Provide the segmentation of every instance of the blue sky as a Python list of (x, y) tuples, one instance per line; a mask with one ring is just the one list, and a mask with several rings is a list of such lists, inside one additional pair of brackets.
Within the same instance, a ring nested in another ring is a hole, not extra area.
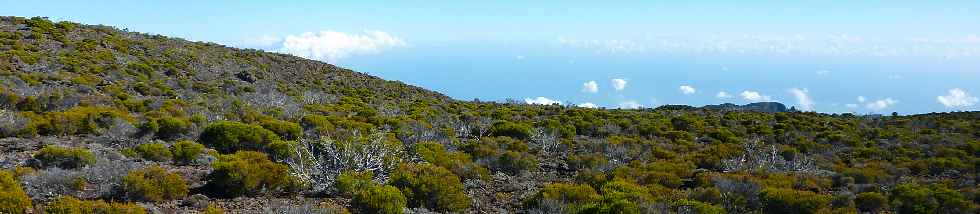
[[(980, 4), (975, 1), (698, 1), (624, 1), (597, 3), (590, 1), (494, 1), (490, 2), (432, 1), (370, 2), (298, 1), (280, 2), (252, 1), (3, 1), (0, 15), (41, 16), (91, 24), (104, 24), (137, 31), (297, 55), (432, 89), (459, 99), (503, 100), (509, 98), (521, 101), (593, 105), (612, 108), (677, 104), (703, 105), (728, 102), (741, 103), (771, 100), (819, 112), (916, 113), (980, 109)], [(614, 82), (625, 83), (621, 89)]]

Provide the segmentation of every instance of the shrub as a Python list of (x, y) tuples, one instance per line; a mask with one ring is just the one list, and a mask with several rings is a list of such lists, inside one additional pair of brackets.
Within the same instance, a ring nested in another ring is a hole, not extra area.
[(227, 155), (221, 155), (218, 159), (212, 166), (213, 170), (207, 177), (207, 184), (212, 191), (223, 196), (232, 197), (243, 196), (252, 196), (264, 193), (273, 194), (289, 192), (293, 190), (297, 185), (293, 178), (289, 176), (287, 166), (270, 161), (265, 153), (246, 151), (240, 151), (233, 154)]
[(489, 176), (489, 171), (473, 162), (468, 154), (460, 152), (450, 152), (446, 151), (442, 144), (431, 142), (422, 143), (416, 144), (414, 148), (415, 153), (419, 155), (425, 161), (450, 170), (455, 174), (464, 179), (483, 179)]
[(30, 199), (12, 173), (5, 171), (0, 171), (0, 213), (25, 213), (32, 208), (31, 199)]
[(169, 161), (173, 156), (171, 152), (167, 147), (167, 146), (161, 143), (145, 143), (137, 146), (135, 150), (138, 155), (142, 158), (146, 160), (154, 161), (159, 162)]
[(46, 146), (33, 156), (39, 163), (42, 168), (55, 167), (66, 169), (73, 169), (96, 163), (95, 162), (95, 157), (89, 150), (82, 148), (70, 148), (58, 146)]
[(192, 163), (203, 153), (205, 149), (204, 145), (200, 144), (190, 141), (180, 141), (175, 143), (170, 147), (170, 151), (172, 154), (174, 163), (178, 165), (187, 165)]
[(424, 207), (433, 210), (443, 212), (454, 212), (463, 210), (469, 207), (470, 203), (469, 198), (464, 194), (462, 185), (458, 177), (453, 174), (448, 170), (444, 168), (429, 164), (404, 164), (397, 169), (391, 176), (390, 184), (399, 188), (408, 200), (409, 207)]
[(355, 195), (360, 192), (369, 188), (373, 186), (374, 184), (372, 180), (373, 178), (373, 173), (370, 171), (343, 171), (337, 178), (335, 182), (335, 186), (339, 194), (348, 197)]
[(261, 122), (262, 127), (275, 133), (283, 139), (286, 140), (296, 140), (303, 135), (303, 128), (297, 123), (292, 122), (276, 120), (272, 119), (268, 119)]
[(531, 127), (523, 124), (506, 121), (502, 121), (493, 124), (489, 132), (494, 136), (506, 136), (519, 139), (528, 139), (531, 134)]
[(123, 179), (123, 183), (122, 188), (128, 198), (137, 200), (159, 202), (183, 198), (188, 193), (188, 188), (181, 176), (177, 174), (168, 172), (167, 170), (158, 166), (153, 166), (144, 169), (134, 170), (127, 174)]
[(386, 185), (382, 186), (373, 186), (364, 191), (361, 191), (355, 194), (351, 202), (352, 207), (361, 213), (401, 214), (407, 202), (406, 198), (398, 188)]
[(820, 209), (829, 207), (830, 200), (829, 196), (819, 194), (807, 191), (802, 191), (790, 189), (774, 188), (767, 188), (760, 193), (760, 199), (763, 205), (763, 210), (767, 213), (815, 213)]
[(189, 131), (191, 126), (191, 122), (185, 118), (171, 117), (167, 116), (156, 120), (158, 127), (156, 131), (157, 137), (164, 139), (176, 139), (180, 137)]
[(936, 185), (924, 186), (916, 184), (902, 184), (893, 189), (891, 195), (891, 207), (899, 213), (961, 213), (972, 213), (977, 209), (976, 205), (967, 200), (963, 195), (956, 191), (941, 185)]
[(73, 214), (77, 213), (96, 214), (144, 214), (148, 212), (142, 207), (133, 203), (105, 202), (101, 200), (87, 201), (68, 196), (63, 196), (47, 204), (44, 208), (44, 213), (51, 214)]
[(233, 153), (240, 150), (259, 151), (265, 150), (268, 145), (274, 142), (279, 141), (279, 137), (274, 133), (258, 125), (251, 125), (238, 122), (225, 121), (223, 122), (217, 122), (207, 126), (200, 136), (200, 140), (203, 144), (215, 149), (222, 153)]
[(866, 192), (858, 194), (855, 198), (854, 201), (858, 209), (863, 212), (870, 212), (874, 213), (883, 208), (887, 205), (888, 201), (887, 197), (879, 193), (873, 192)]
[(693, 211), (692, 213), (707, 214), (722, 214), (727, 212), (721, 207), (702, 202), (692, 200), (682, 199), (673, 203), (672, 206), (680, 209), (682, 208)]
[(224, 214), (224, 210), (218, 206), (212, 203), (213, 204), (209, 204), (205, 210), (201, 213), (208, 214)]
[(510, 151), (504, 151), (500, 156), (494, 164), (492, 165), (494, 169), (505, 172), (507, 174), (512, 175), (516, 175), (523, 171), (531, 169), (537, 166), (537, 160), (534, 156), (527, 153), (522, 152)]
[(589, 185), (565, 183), (553, 183), (546, 185), (540, 190), (528, 199), (524, 204), (527, 208), (542, 209), (546, 206), (550, 206), (549, 202), (556, 202), (560, 203), (564, 206), (570, 205), (572, 207), (569, 207), (573, 213), (577, 209), (590, 204), (597, 203), (603, 198)]

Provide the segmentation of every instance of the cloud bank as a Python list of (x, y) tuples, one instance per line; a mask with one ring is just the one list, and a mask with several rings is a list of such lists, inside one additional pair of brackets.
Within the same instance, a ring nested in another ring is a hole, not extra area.
[(583, 83), (583, 85), (581, 91), (587, 93), (597, 93), (598, 91), (598, 84), (594, 81), (590, 81)]
[(283, 39), (282, 46), (279, 52), (285, 53), (305, 58), (330, 62), (335, 62), (340, 59), (355, 55), (377, 54), (384, 50), (396, 47), (402, 47), (407, 45), (402, 39), (382, 31), (366, 31), (361, 34), (351, 34), (327, 30), (329, 31), (312, 32), (308, 32), (297, 35), (291, 35), (287, 36)]
[(949, 90), (947, 95), (943, 96), (938, 96), (936, 100), (943, 105), (948, 108), (963, 108), (972, 106), (976, 104), (980, 100), (976, 97), (971, 96), (965, 91), (959, 88), (954, 88)]
[(627, 81), (628, 80), (616, 78), (618, 79), (613, 79), (611, 80), (613, 88), (617, 91), (621, 91), (624, 90), (627, 84)]
[(679, 91), (683, 94), (687, 95), (688, 94), (692, 94), (696, 93), (696, 89), (692, 86), (687, 85), (683, 85), (679, 87)]
[(886, 98), (884, 99), (868, 102), (865, 107), (870, 110), (875, 111), (879, 111), (890, 107), (898, 103), (899, 101), (892, 98)]
[(794, 96), (795, 100), (796, 98), (797, 103), (802, 111), (814, 111), (814, 103), (808, 95), (808, 89), (805, 88), (801, 89), (797, 88), (793, 88), (788, 91)]
[(755, 102), (759, 102), (772, 101), (771, 96), (761, 94), (761, 93), (754, 91), (750, 91), (746, 90), (739, 94), (744, 99), (748, 101)]
[(524, 99), (525, 103), (530, 104), (545, 105), (558, 104), (562, 104), (562, 102), (548, 98), (544, 97), (537, 97), (535, 98), (526, 98)]

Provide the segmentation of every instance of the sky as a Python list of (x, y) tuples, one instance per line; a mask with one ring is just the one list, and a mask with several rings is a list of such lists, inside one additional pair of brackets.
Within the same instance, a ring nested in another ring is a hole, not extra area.
[(517, 101), (537, 104), (558, 103), (588, 107), (623, 108), (654, 107), (669, 104), (704, 105), (726, 103), (742, 104), (763, 101), (776, 101), (808, 111), (831, 113), (918, 113), (980, 110), (980, 3), (973, 1), (622, 1), (602, 2), (586, 1), (246, 1), (1, 1), (0, 16), (43, 16), (55, 20), (108, 25), (129, 30), (295, 55), (431, 89), (461, 100)]

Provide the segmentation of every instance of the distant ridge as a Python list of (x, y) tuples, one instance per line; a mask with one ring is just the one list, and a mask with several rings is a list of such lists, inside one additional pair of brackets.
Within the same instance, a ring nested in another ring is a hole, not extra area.
[(781, 112), (785, 112), (790, 111), (795, 109), (788, 109), (784, 104), (777, 102), (759, 102), (743, 105), (739, 105), (731, 103), (727, 103), (716, 105), (707, 105), (702, 108), (708, 109), (719, 110), (744, 111), (754, 111), (772, 113)]
[(739, 105), (731, 103), (727, 103), (715, 105), (708, 105), (701, 107), (697, 107), (686, 105), (665, 105), (655, 108), (655, 110), (675, 110), (688, 111), (702, 109), (726, 111), (749, 111), (770, 113), (785, 112), (796, 111), (795, 107), (787, 109), (784, 104), (776, 102), (758, 102), (744, 105)]

